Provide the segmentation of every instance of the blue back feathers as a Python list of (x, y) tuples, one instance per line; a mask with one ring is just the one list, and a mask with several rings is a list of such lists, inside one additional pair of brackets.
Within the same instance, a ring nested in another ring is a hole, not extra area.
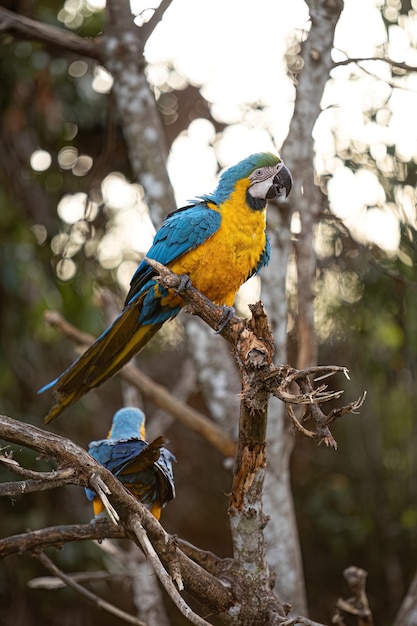
[[(176, 460), (173, 454), (163, 446), (164, 438), (160, 437), (149, 445), (144, 439), (145, 414), (135, 407), (127, 407), (121, 409), (114, 414), (109, 438), (90, 442), (88, 450), (91, 456), (110, 471), (138, 497), (148, 508), (158, 501), (162, 507), (175, 496), (175, 489), (172, 468), (172, 463)], [(86, 487), (85, 491), (88, 499), (93, 500), (96, 496), (95, 492)]]
[[(203, 203), (199, 203), (182, 208), (169, 214), (156, 234), (153, 243), (146, 256), (166, 265), (174, 261), (183, 254), (192, 250), (201, 244), (219, 229), (221, 217), (216, 211), (211, 210)], [(142, 260), (131, 280), (131, 288), (127, 296), (125, 305), (129, 304), (137, 295), (147, 290), (150, 286), (155, 284), (152, 278), (156, 273), (145, 260)], [(146, 323), (166, 321), (162, 319), (153, 320), (146, 309), (146, 302), (140, 318), (141, 323), (146, 319)], [(165, 291), (160, 286), (159, 291), (165, 295)], [(167, 312), (167, 318), (173, 316), (171, 312)]]

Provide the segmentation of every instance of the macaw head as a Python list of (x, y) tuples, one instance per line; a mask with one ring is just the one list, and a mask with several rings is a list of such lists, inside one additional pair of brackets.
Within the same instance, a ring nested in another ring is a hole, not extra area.
[(280, 158), (271, 153), (255, 153), (224, 171), (219, 180), (218, 186), (214, 194), (220, 202), (225, 201), (234, 190), (239, 181), (245, 181), (246, 185), (246, 194), (249, 205), (254, 209), (264, 209), (267, 200), (277, 197), (288, 197), (292, 187), (292, 178), (289, 171)]
[(107, 439), (116, 441), (121, 440), (135, 438), (145, 440), (145, 416), (142, 411), (135, 407), (126, 407), (119, 410), (113, 415), (112, 426)]

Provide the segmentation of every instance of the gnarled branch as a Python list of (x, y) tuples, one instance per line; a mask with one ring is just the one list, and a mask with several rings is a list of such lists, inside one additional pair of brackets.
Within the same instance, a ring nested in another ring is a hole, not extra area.
[[(128, 492), (115, 477), (75, 444), (59, 436), (0, 415), (0, 436), (8, 441), (25, 445), (56, 461), (58, 465), (57, 473), (70, 466), (75, 472), (73, 478), (67, 477), (69, 481), (94, 489), (103, 500), (112, 522), (110, 537), (119, 531), (139, 545), (153, 564), (157, 575), (180, 610), (195, 624), (207, 624), (186, 605), (175, 587), (184, 588), (214, 613), (225, 612), (225, 619), (234, 624), (252, 623), (255, 615), (258, 623), (267, 626), (290, 623), (287, 610), (272, 593), (272, 578), (268, 568), (263, 530), (268, 520), (262, 511), (262, 494), (266, 463), (266, 429), (268, 400), (272, 394), (281, 397), (289, 408), (299, 404), (307, 408), (305, 414), (313, 418), (315, 431), (307, 436), (321, 439), (331, 445), (336, 445), (328, 427), (346, 408), (326, 414), (320, 409), (324, 402), (339, 396), (340, 392), (330, 392), (321, 380), (336, 372), (347, 373), (343, 367), (319, 367), (298, 371), (288, 366), (274, 366), (274, 343), (262, 302), (251, 305), (252, 319), (243, 320), (234, 316), (219, 332), (230, 344), (241, 374), (241, 397), (240, 428), (229, 513), (231, 522), (234, 559), (218, 559), (185, 546), (182, 551), (180, 542), (169, 536), (149, 511)], [(224, 310), (212, 303), (186, 281), (153, 261), (148, 261), (160, 272), (156, 279), (168, 288), (177, 290), (190, 310), (197, 314), (213, 328), (217, 330)], [(0, 541), (0, 554), (9, 553), (19, 545), (19, 538), (10, 538), (9, 543)], [(29, 549), (40, 550), (41, 543), (35, 544), (33, 534), (29, 541), (20, 543)], [(93, 535), (96, 531), (84, 531), (84, 538)], [(43, 544), (50, 543), (52, 537), (45, 535)], [(313, 375), (317, 377), (315, 383), (310, 380)]]

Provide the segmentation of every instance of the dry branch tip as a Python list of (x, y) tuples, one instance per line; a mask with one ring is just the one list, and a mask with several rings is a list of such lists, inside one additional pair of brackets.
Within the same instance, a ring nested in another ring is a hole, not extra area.
[(94, 473), (90, 478), (90, 484), (93, 489), (97, 494), (102, 502), (105, 509), (112, 523), (116, 526), (118, 525), (120, 519), (117, 512), (108, 500), (107, 495), (112, 494), (109, 488), (101, 478)]

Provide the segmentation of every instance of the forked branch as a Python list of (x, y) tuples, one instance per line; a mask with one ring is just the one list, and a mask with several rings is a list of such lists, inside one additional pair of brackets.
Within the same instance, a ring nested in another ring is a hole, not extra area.
[[(303, 370), (273, 365), (274, 342), (262, 302), (250, 306), (252, 319), (241, 319), (235, 316), (219, 331), (230, 344), (241, 374), (241, 401), (239, 434), (229, 512), (231, 523), (234, 559), (222, 559), (186, 545), (169, 536), (146, 508), (129, 494), (114, 476), (98, 464), (83, 450), (58, 435), (0, 416), (0, 436), (7, 441), (27, 446), (56, 461), (58, 467), (55, 472), (34, 472), (22, 469), (10, 455), (3, 457), (3, 463), (26, 479), (19, 483), (19, 491), (50, 488), (69, 482), (94, 489), (102, 499), (111, 522), (108, 536), (127, 536), (142, 548), (152, 563), (158, 576), (173, 600), (190, 622), (201, 626), (209, 622), (192, 612), (179, 593), (183, 587), (214, 613), (225, 612), (225, 619), (231, 624), (258, 623), (264, 626), (289, 625), (294, 623), (287, 610), (273, 594), (269, 569), (267, 563), (263, 530), (268, 520), (262, 510), (263, 483), (266, 465), (266, 430), (268, 401), (272, 394), (284, 402), (296, 429), (305, 435), (336, 447), (336, 443), (328, 427), (341, 416), (358, 408), (363, 399), (325, 413), (322, 408), (324, 403), (338, 399), (342, 392), (330, 390), (323, 380), (337, 373), (347, 374), (345, 367), (325, 366)], [(166, 287), (177, 291), (191, 310), (217, 331), (225, 311), (212, 303), (187, 282), (153, 261), (149, 261), (160, 274), (156, 279)], [(54, 534), (22, 536), (0, 540), (0, 556), (16, 550), (42, 550), (54, 538), (58, 546), (69, 537), (67, 530)], [(68, 335), (85, 345), (86, 336), (55, 315), (55, 325)], [(309, 431), (303, 424), (309, 417), (314, 427)], [(299, 617), (298, 623), (314, 625), (309, 619)], [(295, 414), (300, 406), (305, 411), (300, 418)], [(90, 538), (93, 533), (83, 530), (83, 538)]]
[[(227, 325), (219, 330), (224, 308), (216, 306), (182, 277), (175, 274), (166, 267), (150, 258), (146, 260), (158, 273), (156, 280), (165, 287), (177, 291), (179, 296), (187, 303), (189, 312), (197, 315), (230, 343), (242, 375), (242, 401), (251, 410), (257, 409), (257, 403), (253, 401), (254, 397), (274, 395), (285, 403), (288, 414), (296, 430), (308, 438), (316, 439), (336, 449), (337, 443), (329, 428), (335, 420), (349, 413), (356, 412), (364, 402), (366, 393), (356, 400), (326, 413), (321, 408), (321, 404), (339, 399), (344, 392), (340, 390), (331, 390), (321, 381), (341, 372), (349, 380), (348, 369), (342, 366), (319, 366), (298, 370), (287, 365), (273, 365), (274, 348), (272, 335), (270, 331), (267, 317), (260, 302), (250, 306), (252, 318), (248, 320), (233, 316)], [(300, 417), (296, 417), (295, 405), (304, 405), (304, 414)], [(303, 424), (308, 418), (312, 418), (313, 430), (307, 429)], [(246, 376), (251, 371), (250, 378)]]

